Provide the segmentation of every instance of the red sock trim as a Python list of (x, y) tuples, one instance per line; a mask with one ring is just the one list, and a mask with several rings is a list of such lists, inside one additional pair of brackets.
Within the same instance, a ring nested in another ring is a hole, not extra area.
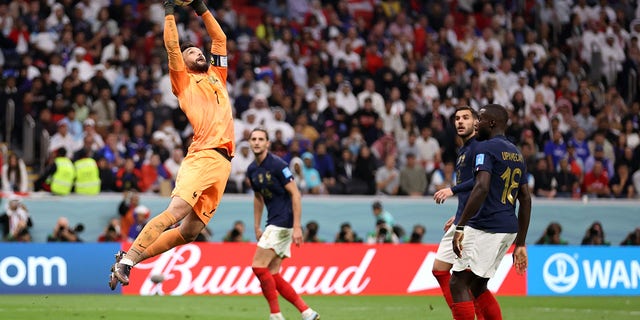
[(252, 268), (254, 273), (260, 281), (263, 294), (267, 301), (269, 305), (271, 314), (280, 312), (278, 300), (278, 292), (276, 288), (276, 283), (268, 268), (259, 268), (255, 267)]
[(502, 320), (501, 310), (499, 304), (492, 293), (488, 290), (487, 290), (476, 298), (476, 302), (479, 308), (482, 315), (483, 319), (490, 320)]
[(475, 320), (475, 310), (473, 301), (465, 301), (463, 302), (459, 302), (453, 303), (452, 307), (452, 311), (454, 320)]
[(446, 302), (451, 310), (453, 302), (449, 285), (451, 275), (449, 271), (438, 271), (434, 270), (432, 272), (439, 284)]
[(277, 290), (285, 299), (291, 303), (301, 312), (305, 311), (308, 307), (304, 301), (297, 293), (287, 281), (282, 278), (280, 274), (273, 274), (272, 277), (274, 278)]

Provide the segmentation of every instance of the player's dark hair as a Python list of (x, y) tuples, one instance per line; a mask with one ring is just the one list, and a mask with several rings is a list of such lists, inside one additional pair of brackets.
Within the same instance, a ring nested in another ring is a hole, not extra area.
[(250, 136), (255, 132), (261, 132), (265, 133), (266, 139), (268, 142), (269, 140), (269, 135), (266, 129), (262, 127), (256, 127), (251, 131)]
[(471, 112), (472, 116), (474, 119), (478, 119), (478, 115), (477, 111), (472, 108), (473, 107), (467, 106), (459, 106), (454, 113), (454, 117), (459, 111), (463, 111), (467, 110)]
[(490, 115), (493, 119), (495, 121), (503, 128), (506, 128), (506, 126), (508, 119), (508, 113), (505, 108), (501, 105), (497, 104), (489, 104), (485, 106), (484, 106), (486, 113)]
[(183, 52), (187, 49), (191, 47), (195, 47), (197, 48), (196, 44), (192, 42), (188, 41), (183, 43), (180, 45), (180, 51)]

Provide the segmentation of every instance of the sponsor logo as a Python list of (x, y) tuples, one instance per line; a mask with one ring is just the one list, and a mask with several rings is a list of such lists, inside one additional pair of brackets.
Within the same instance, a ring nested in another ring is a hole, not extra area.
[(7, 286), (17, 286), (22, 284), (26, 281), (28, 286), (50, 286), (54, 285), (54, 278), (57, 279), (57, 286), (67, 286), (67, 264), (64, 258), (58, 256), (50, 257), (37, 256), (39, 257), (30, 256), (26, 260), (26, 262), (19, 258), (14, 256), (9, 256), (0, 260), (0, 283)]
[(556, 253), (549, 257), (544, 264), (543, 269), (543, 279), (548, 288), (552, 291), (558, 293), (565, 293), (570, 291), (575, 287), (579, 280), (580, 272), (578, 264), (573, 257), (565, 253)]
[[(254, 275), (251, 266), (204, 266), (197, 275), (192, 272), (195, 266), (199, 264), (202, 254), (201, 250), (197, 245), (189, 244), (176, 248), (164, 253), (154, 262), (137, 264), (135, 268), (150, 270), (138, 293), (142, 295), (181, 295), (189, 293), (198, 294), (259, 294), (261, 290), (259, 281)], [(297, 292), (311, 294), (358, 294), (364, 291), (372, 280), (369, 276), (365, 276), (376, 253), (376, 249), (368, 249), (359, 264), (341, 268), (337, 266), (287, 266), (281, 272), (283, 278), (288, 281)], [(165, 279), (164, 283), (152, 283), (151, 277), (158, 274), (163, 275)]]

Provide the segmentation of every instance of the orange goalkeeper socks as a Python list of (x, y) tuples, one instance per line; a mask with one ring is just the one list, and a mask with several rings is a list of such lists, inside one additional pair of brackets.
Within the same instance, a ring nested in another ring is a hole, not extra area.
[(179, 228), (174, 228), (161, 233), (160, 236), (151, 245), (144, 250), (140, 257), (140, 261), (153, 257), (175, 247), (182, 245), (187, 243), (187, 242), (182, 235)]
[[(141, 261), (145, 258), (143, 254), (159, 237), (166, 229), (177, 222), (175, 217), (166, 210), (149, 221), (137, 237), (127, 253), (126, 258), (131, 260), (135, 264)], [(154, 255), (159, 253), (158, 251)]]

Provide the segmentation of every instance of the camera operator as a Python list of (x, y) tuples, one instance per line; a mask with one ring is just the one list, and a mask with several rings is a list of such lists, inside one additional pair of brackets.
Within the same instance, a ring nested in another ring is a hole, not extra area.
[(50, 242), (82, 242), (78, 235), (80, 233), (84, 230), (84, 224), (79, 223), (73, 228), (70, 227), (67, 217), (60, 217), (57, 222), (52, 234), (49, 235), (47, 241)]
[(369, 234), (367, 239), (367, 243), (370, 244), (393, 243), (394, 244), (401, 243), (398, 237), (390, 226), (383, 220), (379, 219), (376, 223), (375, 231)]

